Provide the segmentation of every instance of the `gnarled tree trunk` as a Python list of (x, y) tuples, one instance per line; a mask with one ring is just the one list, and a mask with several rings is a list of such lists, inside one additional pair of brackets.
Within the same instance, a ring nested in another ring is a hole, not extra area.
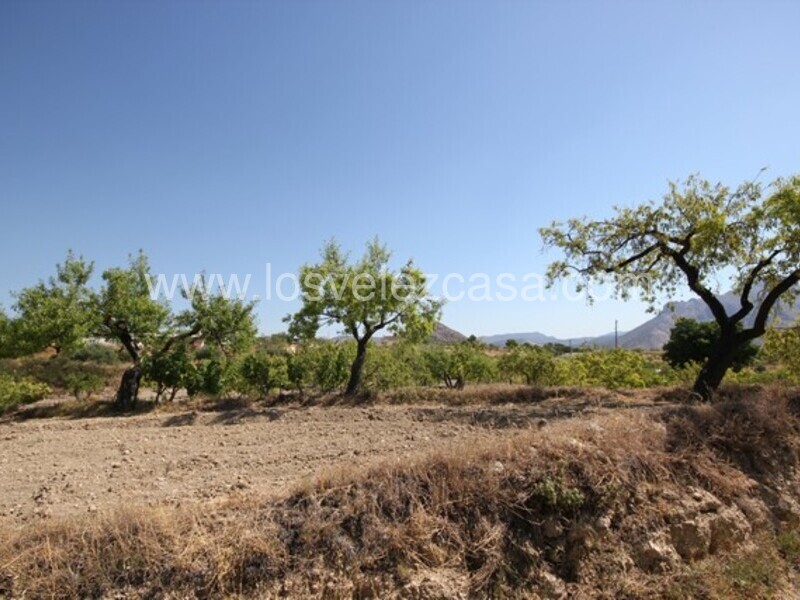
[(702, 367), (693, 386), (693, 391), (699, 395), (704, 401), (710, 401), (733, 363), (739, 347), (748, 344), (750, 340), (739, 336), (735, 333), (735, 325), (728, 323), (722, 330), (718, 340), (712, 352)]
[(367, 349), (369, 338), (362, 338), (357, 340), (357, 351), (355, 359), (351, 366), (350, 376), (348, 382), (345, 392), (345, 396), (352, 396), (357, 393), (361, 385), (364, 364), (365, 364)]
[(141, 365), (137, 363), (130, 367), (123, 373), (116, 397), (116, 402), (119, 408), (124, 411), (131, 410), (135, 405), (138, 398), (138, 393), (142, 375)]
[(105, 322), (109, 328), (112, 328), (130, 356), (133, 363), (123, 374), (116, 396), (116, 403), (119, 409), (126, 411), (131, 410), (135, 405), (138, 399), (138, 393), (142, 377), (141, 358), (137, 345), (124, 321), (111, 321), (110, 319)]

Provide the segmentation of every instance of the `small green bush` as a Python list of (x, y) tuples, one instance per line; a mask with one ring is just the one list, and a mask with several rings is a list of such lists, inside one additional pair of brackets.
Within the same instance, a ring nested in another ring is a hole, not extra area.
[(15, 378), (8, 375), (0, 375), (0, 412), (4, 412), (20, 405), (32, 403), (42, 399), (48, 395), (52, 390), (47, 385), (28, 378)]
[(287, 360), (285, 356), (258, 352), (244, 357), (239, 365), (238, 372), (239, 377), (236, 386), (238, 391), (246, 395), (254, 395), (261, 398), (268, 396), (272, 390), (288, 387), (289, 383), (289, 377)]
[(101, 392), (105, 387), (105, 379), (99, 375), (89, 372), (77, 372), (68, 374), (65, 378), (65, 387), (66, 391), (73, 395), (76, 400), (89, 400), (94, 393)]
[(119, 354), (116, 349), (106, 344), (94, 343), (88, 343), (70, 353), (69, 358), (75, 361), (84, 362), (92, 362), (102, 364), (108, 364), (112, 365), (120, 362)]

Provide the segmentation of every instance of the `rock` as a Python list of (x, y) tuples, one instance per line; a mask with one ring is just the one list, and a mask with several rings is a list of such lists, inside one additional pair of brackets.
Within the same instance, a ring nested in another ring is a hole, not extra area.
[(697, 517), (670, 527), (670, 536), (673, 544), (679, 555), (686, 560), (693, 560), (701, 558), (705, 556), (709, 553), (711, 542), (711, 527), (708, 518)]
[(751, 525), (756, 528), (761, 528), (769, 525), (769, 517), (767, 509), (762, 502), (750, 496), (743, 495), (736, 498), (735, 502), (736, 506), (743, 514)]
[(751, 532), (751, 527), (747, 520), (740, 510), (736, 508), (727, 508), (722, 511), (712, 520), (710, 525), (711, 531), (710, 546), (709, 551), (713, 553), (720, 551), (730, 550), (747, 539)]
[(565, 583), (559, 578), (550, 572), (542, 571), (538, 577), (538, 590), (542, 595), (543, 598), (552, 599), (559, 599), (567, 597), (567, 589)]
[(777, 519), (786, 525), (790, 528), (795, 528), (800, 526), (800, 507), (794, 499), (785, 494), (779, 494), (775, 503), (772, 507), (773, 512)]
[(547, 517), (542, 524), (542, 533), (546, 539), (555, 539), (560, 537), (563, 535), (564, 529), (557, 517)]
[(609, 533), (611, 529), (612, 523), (612, 516), (607, 514), (602, 516), (597, 519), (595, 527), (598, 532), (605, 534)]
[(690, 493), (695, 504), (692, 508), (701, 513), (717, 512), (721, 509), (722, 504), (714, 495), (707, 491), (699, 488), (693, 488)]
[(675, 549), (665, 538), (662, 532), (647, 540), (634, 549), (633, 559), (637, 566), (642, 570), (653, 573), (666, 571), (678, 564), (680, 560), (679, 556)]
[(505, 469), (503, 463), (499, 461), (495, 461), (495, 462), (492, 467), (492, 471), (497, 474), (498, 474), (502, 473)]

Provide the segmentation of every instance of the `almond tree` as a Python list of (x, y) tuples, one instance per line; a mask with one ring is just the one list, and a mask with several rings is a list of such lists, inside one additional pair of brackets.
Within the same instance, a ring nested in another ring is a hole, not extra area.
[[(577, 273), (584, 289), (589, 281), (614, 283), (621, 298), (626, 299), (636, 290), (654, 308), (659, 297), (673, 295), (682, 284), (703, 300), (719, 327), (719, 335), (694, 384), (694, 391), (708, 400), (719, 385), (741, 348), (765, 333), (772, 310), (779, 301), (791, 302), (797, 297), (800, 278), (800, 175), (778, 180), (766, 187), (756, 182), (746, 182), (733, 189), (720, 184), (713, 185), (697, 176), (690, 176), (687, 180), (670, 184), (668, 193), (658, 202), (652, 201), (633, 207), (616, 207), (613, 217), (604, 220), (574, 219), (539, 229), (545, 245), (561, 249), (566, 257), (548, 267), (548, 282)], [(715, 290), (714, 282), (732, 273), (739, 300), (737, 308), (728, 313)]]
[(155, 361), (168, 355), (175, 345), (191, 340), (208, 342), (227, 359), (249, 347), (256, 335), (253, 311), (255, 305), (236, 298), (226, 298), (221, 293), (211, 294), (204, 279), (184, 295), (190, 300), (191, 308), (175, 316), (166, 300), (152, 297), (151, 288), (152, 276), (147, 258), (142, 252), (131, 258), (127, 268), (111, 268), (103, 273), (104, 284), (96, 298), (97, 316), (101, 336), (121, 343), (130, 357), (132, 364), (123, 374), (116, 398), (119, 407), (124, 410), (131, 408), (136, 402), (143, 373), (143, 358)]
[(64, 262), (56, 266), (56, 275), (31, 287), (25, 288), (14, 294), (16, 301), (13, 307), (16, 317), (13, 321), (13, 333), (16, 345), (15, 353), (20, 354), (35, 353), (51, 347), (58, 355), (63, 350), (72, 350), (83, 345), (87, 337), (91, 334), (92, 318), (90, 305), (91, 293), (88, 283), (93, 271), (93, 263), (85, 261), (83, 257), (76, 257), (70, 250)]
[(334, 324), (342, 326), (345, 334), (352, 336), (356, 342), (356, 355), (350, 369), (345, 395), (354, 395), (360, 387), (369, 343), (376, 333), (385, 329), (399, 336), (412, 339), (422, 339), (430, 335), (439, 319), (442, 305), (428, 294), (425, 275), (409, 261), (396, 272), (389, 269), (390, 251), (376, 238), (367, 244), (366, 251), (359, 261), (351, 263), (335, 241), (327, 242), (321, 253), (321, 262), (301, 267), (299, 281), (303, 305), (297, 313), (285, 319), (290, 322), (290, 334), (296, 338), (313, 338), (322, 326)]
[(150, 285), (152, 276), (147, 258), (142, 252), (130, 258), (127, 268), (118, 267), (107, 269), (102, 275), (104, 284), (95, 300), (98, 334), (106, 339), (120, 343), (129, 355), (132, 365), (123, 373), (116, 400), (121, 409), (128, 410), (136, 403), (142, 376), (142, 358), (144, 349), (151, 347), (170, 328), (171, 312), (170, 307), (166, 300), (151, 297)]

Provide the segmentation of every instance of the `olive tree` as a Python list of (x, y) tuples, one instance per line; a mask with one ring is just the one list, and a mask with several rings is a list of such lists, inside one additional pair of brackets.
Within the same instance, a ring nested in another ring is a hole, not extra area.
[(429, 296), (424, 275), (410, 260), (398, 270), (390, 270), (389, 263), (391, 255), (387, 248), (376, 238), (368, 243), (364, 255), (357, 261), (351, 262), (335, 241), (327, 242), (321, 253), (321, 262), (300, 268), (299, 284), (303, 306), (297, 313), (286, 318), (290, 323), (290, 334), (297, 338), (313, 338), (322, 326), (335, 324), (343, 327), (345, 334), (352, 336), (356, 343), (356, 354), (351, 366), (345, 395), (353, 395), (359, 390), (369, 342), (378, 331), (387, 330), (401, 337), (423, 339), (433, 331), (440, 315), (441, 303)]
[[(780, 300), (792, 301), (797, 297), (800, 269), (800, 176), (777, 180), (768, 186), (753, 181), (731, 188), (691, 176), (683, 182), (670, 183), (668, 191), (660, 201), (652, 201), (632, 207), (616, 207), (612, 218), (600, 220), (578, 218), (539, 229), (545, 245), (561, 249), (566, 257), (551, 264), (548, 269), (548, 282), (576, 273), (584, 288), (589, 281), (614, 283), (620, 297), (626, 299), (636, 290), (653, 309), (659, 296), (674, 294), (683, 283), (705, 303), (719, 327), (719, 335), (694, 384), (694, 391), (705, 399), (711, 397), (742, 347), (765, 333), (772, 310)], [(715, 290), (714, 282), (732, 273), (738, 304), (729, 313)]]

